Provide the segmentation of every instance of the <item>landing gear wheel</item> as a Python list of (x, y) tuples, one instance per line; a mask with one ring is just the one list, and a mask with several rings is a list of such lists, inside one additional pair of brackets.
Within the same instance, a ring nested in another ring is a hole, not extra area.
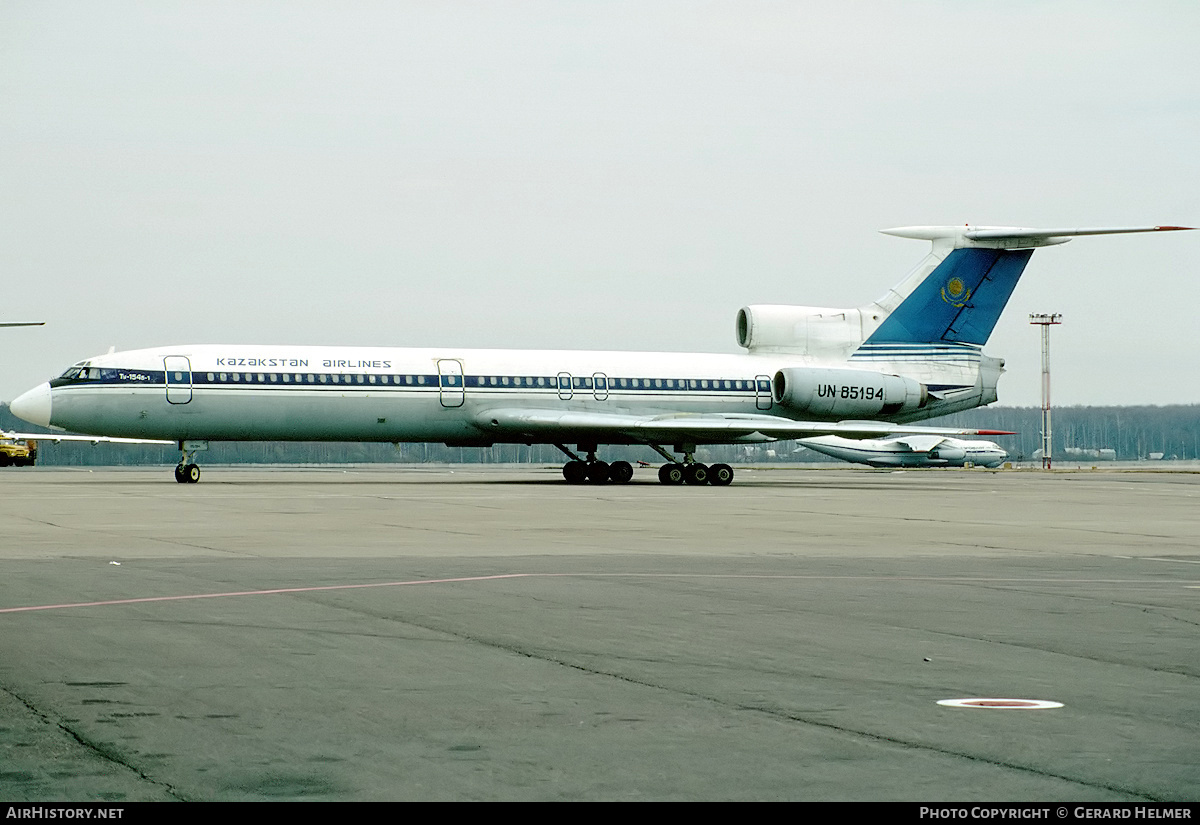
[(632, 479), (634, 471), (632, 466), (629, 462), (623, 461), (615, 461), (609, 467), (609, 476), (610, 480), (616, 483), (628, 483)]
[(684, 480), (690, 485), (703, 485), (709, 482), (709, 470), (707, 466), (699, 463), (685, 465), (684, 476)]
[(200, 468), (195, 464), (189, 464), (184, 469), (187, 483), (197, 483), (200, 479)]
[(588, 468), (584, 461), (577, 460), (573, 460), (566, 463), (563, 468), (563, 473), (564, 477), (568, 483), (581, 483), (586, 480)]
[(597, 460), (587, 465), (587, 478), (590, 483), (601, 484), (608, 482), (610, 475), (610, 466), (605, 462)]
[(175, 480), (179, 483), (186, 483), (189, 481), (183, 465), (178, 465), (174, 471)]
[(732, 468), (728, 465), (724, 464), (716, 464), (709, 467), (709, 482), (714, 486), (727, 486), (732, 482), (734, 473)]
[(683, 483), (684, 479), (684, 466), (676, 463), (671, 463), (662, 465), (659, 471), (659, 479), (661, 483), (671, 485), (678, 485)]

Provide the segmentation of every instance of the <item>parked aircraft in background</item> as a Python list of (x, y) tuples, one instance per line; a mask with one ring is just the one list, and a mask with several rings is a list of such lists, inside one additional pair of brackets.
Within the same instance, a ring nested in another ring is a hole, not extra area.
[(865, 464), (875, 467), (958, 467), (967, 466), (998, 467), (1007, 459), (1007, 452), (999, 445), (991, 441), (962, 440), (949, 437), (922, 435), (907, 435), (881, 439), (852, 440), (834, 436), (800, 439), (798, 443), (804, 447), (849, 462)]
[(466, 350), (448, 347), (414, 349), (247, 345), (177, 345), (108, 354), (87, 359), (14, 400), (11, 411), (25, 420), (70, 431), (128, 438), (171, 439), (183, 454), (174, 476), (181, 482), (196, 482), (201, 473), (193, 458), (213, 440), (287, 440), (443, 442), (453, 446), (489, 446), (495, 443), (553, 443), (569, 458), (562, 471), (569, 482), (629, 482), (634, 472), (628, 461), (607, 463), (596, 456), (600, 445), (646, 445), (667, 459), (658, 476), (663, 483), (729, 484), (734, 472), (728, 465), (705, 466), (694, 458), (698, 445), (766, 442), (832, 435), (860, 439), (912, 433), (940, 436), (989, 434), (984, 430), (912, 426), (912, 422), (993, 403), (1004, 361), (982, 354), (983, 347), (1035, 248), (1065, 242), (1076, 236), (1183, 229), (1163, 226), (1090, 229), (1031, 229), (1007, 227), (925, 226), (884, 230), (891, 235), (932, 241), (932, 252), (900, 283), (876, 302), (852, 309), (765, 305), (747, 306), (737, 313), (736, 334), (744, 355), (633, 352)]

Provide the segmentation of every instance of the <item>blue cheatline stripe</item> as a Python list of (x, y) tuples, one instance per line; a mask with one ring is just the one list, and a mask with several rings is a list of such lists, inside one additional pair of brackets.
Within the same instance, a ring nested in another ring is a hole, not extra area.
[[(190, 372), (137, 371), (114, 368), (98, 368), (96, 377), (57, 378), (50, 383), (55, 388), (67, 386), (108, 386), (183, 387), (232, 389), (243, 388), (357, 390), (406, 390), (423, 391), (464, 388), (484, 391), (509, 392), (559, 393), (559, 376), (482, 376), (476, 375), (346, 374), (293, 372), (281, 373), (194, 371)], [(770, 381), (753, 379), (706, 379), (606, 377), (602, 378), (569, 376), (568, 389), (603, 393), (672, 394), (682, 392), (713, 395), (752, 395), (770, 391)]]
[(936, 362), (959, 365), (978, 365), (982, 356), (981, 348), (975, 345), (965, 344), (892, 344), (864, 343), (860, 349), (850, 355), (850, 360), (858, 362), (900, 362), (904, 363), (921, 362)]
[(866, 344), (889, 343), (961, 343), (981, 345), (986, 343), (1034, 250), (1009, 251), (971, 248), (953, 250), (942, 262), (901, 304), (867, 340)]
[(865, 342), (855, 354), (868, 353), (918, 353), (922, 354), (933, 353), (969, 353), (978, 354), (982, 351), (981, 346), (967, 343), (949, 342), (923, 343), (911, 343), (901, 342), (893, 343)]

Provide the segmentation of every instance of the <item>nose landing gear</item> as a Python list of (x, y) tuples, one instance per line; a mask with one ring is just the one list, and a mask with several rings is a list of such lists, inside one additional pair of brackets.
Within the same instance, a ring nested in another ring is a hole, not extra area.
[(179, 463), (174, 471), (175, 480), (179, 483), (198, 483), (201, 474), (199, 466), (192, 460), (196, 452), (208, 450), (208, 441), (180, 441), (179, 446), (182, 455)]

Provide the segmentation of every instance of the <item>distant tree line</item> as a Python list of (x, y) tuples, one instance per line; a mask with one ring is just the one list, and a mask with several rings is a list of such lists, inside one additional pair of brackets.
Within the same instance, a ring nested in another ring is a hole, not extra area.
[[(1164, 459), (1200, 459), (1200, 405), (1080, 407), (1055, 408), (1052, 421), (1053, 454), (1064, 459), (1067, 448), (1115, 450), (1117, 460), (1140, 460), (1161, 453)], [(553, 445), (498, 445), (488, 448), (449, 447), (442, 444), (394, 444), (322, 442), (212, 442), (208, 451), (197, 456), (200, 464), (481, 463), (561, 464), (566, 457)], [(45, 466), (107, 466), (176, 465), (180, 459), (178, 449), (165, 446), (40, 442), (38, 464)], [(1008, 430), (1017, 435), (991, 437), (1014, 456), (1030, 460), (1041, 445), (1040, 427), (1041, 411), (1035, 407), (989, 407), (920, 422), (919, 425)], [(703, 447), (697, 453), (701, 461), (738, 463), (778, 460), (838, 461), (810, 451), (798, 450), (794, 441), (747, 446), (740, 445)], [(600, 457), (661, 464), (662, 458), (647, 447), (604, 447)], [(0, 430), (30, 432), (41, 430), (13, 417), (6, 404), (0, 404)]]
[[(1117, 460), (1145, 459), (1160, 453), (1164, 459), (1194, 460), (1200, 458), (1200, 405), (1171, 405), (1167, 406), (1076, 406), (1053, 408), (1051, 421), (1052, 455), (1065, 458), (1068, 449), (1110, 449), (1115, 451)], [(1017, 435), (992, 437), (1012, 454), (1031, 458), (1041, 447), (1041, 409), (1036, 407), (986, 407), (931, 420), (928, 424), (1016, 431)]]

